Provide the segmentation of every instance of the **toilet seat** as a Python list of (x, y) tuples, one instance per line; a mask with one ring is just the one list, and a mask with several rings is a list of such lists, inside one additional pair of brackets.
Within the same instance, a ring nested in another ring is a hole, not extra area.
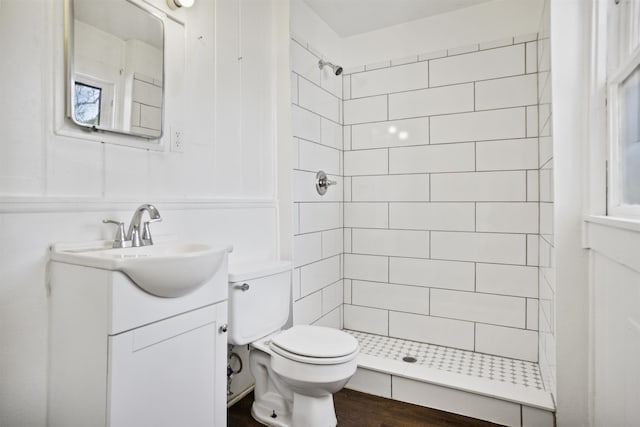
[(352, 360), (356, 355), (359, 348), (357, 340), (349, 334), (336, 329), (318, 326), (304, 325), (297, 325), (274, 336), (269, 345), (270, 349), (275, 353), (288, 359), (299, 362), (318, 365), (343, 363)]

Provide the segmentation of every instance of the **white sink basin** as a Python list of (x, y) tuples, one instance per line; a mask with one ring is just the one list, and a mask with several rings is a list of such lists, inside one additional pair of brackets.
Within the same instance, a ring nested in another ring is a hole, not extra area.
[(204, 244), (175, 241), (167, 241), (148, 246), (125, 248), (109, 248), (110, 242), (94, 242), (90, 244), (57, 244), (52, 246), (51, 259), (55, 261), (121, 272), (128, 276), (138, 287), (153, 295), (172, 298), (185, 295), (197, 289), (215, 274), (222, 264), (225, 254), (231, 251), (231, 246), (222, 246), (216, 247)]

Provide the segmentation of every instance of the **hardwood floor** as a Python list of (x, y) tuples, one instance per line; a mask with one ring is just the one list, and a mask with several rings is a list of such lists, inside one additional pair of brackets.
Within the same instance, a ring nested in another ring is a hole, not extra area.
[[(346, 389), (344, 389), (334, 395), (334, 401), (339, 427), (450, 427), (454, 426), (465, 427), (495, 427), (495, 424), (445, 412), (422, 407), (366, 394)], [(228, 427), (260, 427), (261, 425), (252, 418), (250, 412), (253, 399), (253, 392), (228, 409)]]

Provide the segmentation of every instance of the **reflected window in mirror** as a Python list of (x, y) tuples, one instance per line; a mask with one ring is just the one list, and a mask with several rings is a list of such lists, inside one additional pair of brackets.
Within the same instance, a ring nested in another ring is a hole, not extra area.
[(99, 126), (100, 124), (101, 96), (102, 88), (92, 86), (76, 81), (75, 84), (75, 91), (74, 108), (76, 120), (81, 123), (92, 126)]

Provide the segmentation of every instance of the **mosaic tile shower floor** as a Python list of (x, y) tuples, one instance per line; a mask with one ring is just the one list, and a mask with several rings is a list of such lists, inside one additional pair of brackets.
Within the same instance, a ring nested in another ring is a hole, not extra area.
[(366, 333), (350, 330), (344, 330), (356, 338), (360, 345), (360, 351), (364, 354), (394, 360), (400, 360), (408, 356), (416, 359), (415, 363), (436, 369), (500, 382), (513, 384), (544, 391), (543, 383), (538, 365), (535, 363), (479, 353), (447, 347)]

